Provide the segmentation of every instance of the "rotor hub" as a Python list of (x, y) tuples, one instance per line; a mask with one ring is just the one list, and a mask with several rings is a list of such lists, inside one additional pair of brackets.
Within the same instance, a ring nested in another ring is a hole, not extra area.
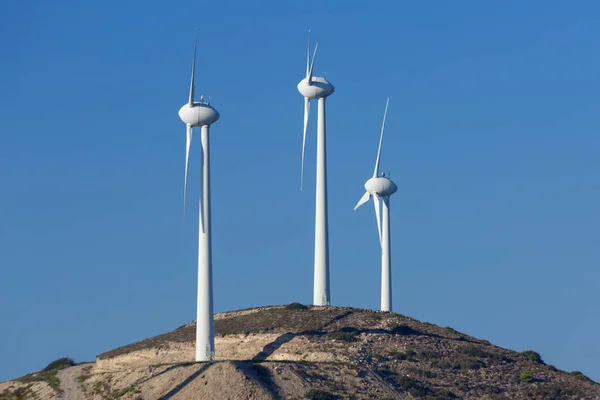
[(370, 179), (366, 182), (364, 186), (367, 192), (371, 193), (375, 193), (380, 196), (389, 196), (396, 192), (398, 188), (396, 184), (388, 178), (384, 177), (375, 177)]
[(300, 93), (305, 97), (311, 99), (315, 99), (324, 98), (334, 93), (335, 89), (333, 85), (328, 81), (324, 78), (320, 77), (314, 77), (313, 75), (310, 86), (306, 77), (301, 81), (300, 81), (297, 87)]
[(210, 125), (218, 120), (220, 116), (219, 112), (207, 103), (201, 102), (194, 102), (192, 105), (186, 104), (182, 106), (178, 113), (181, 120), (185, 123), (195, 127), (199, 127), (207, 125)]

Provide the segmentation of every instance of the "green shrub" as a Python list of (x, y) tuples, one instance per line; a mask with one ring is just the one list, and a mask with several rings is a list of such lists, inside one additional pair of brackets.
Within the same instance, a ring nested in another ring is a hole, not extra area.
[(521, 373), (520, 378), (521, 382), (528, 383), (532, 382), (533, 380), (533, 376), (531, 370), (527, 369), (523, 369)]
[(429, 394), (430, 390), (426, 387), (422, 385), (417, 381), (411, 379), (407, 377), (400, 377), (397, 382), (402, 389), (410, 394), (415, 397), (425, 397)]
[(317, 389), (312, 389), (305, 393), (304, 397), (307, 399), (312, 400), (336, 400), (337, 398), (338, 397), (326, 391)]
[(484, 358), (507, 362), (515, 362), (502, 354), (494, 351), (487, 351), (477, 346), (471, 345), (467, 345), (460, 348), (461, 352), (469, 357)]
[(570, 373), (572, 375), (578, 379), (590, 382), (595, 382), (581, 372), (579, 371), (574, 371)]
[(393, 334), (402, 335), (421, 335), (421, 332), (418, 331), (406, 325), (398, 325), (391, 329), (391, 333)]
[(44, 371), (39, 373), (27, 375), (16, 379), (18, 381), (22, 383), (31, 383), (43, 381), (47, 382), (53, 389), (58, 390), (60, 385), (60, 381), (56, 374), (58, 370), (56, 369), (49, 371)]
[(81, 375), (76, 378), (79, 383), (81, 383), (90, 378), (92, 376), (90, 375)]
[(357, 333), (353, 332), (345, 332), (340, 331), (336, 332), (331, 332), (324, 335), (325, 338), (331, 340), (339, 340), (349, 342), (353, 342), (357, 340)]
[(410, 366), (406, 367), (406, 371), (410, 373), (412, 375), (414, 375), (426, 378), (435, 378), (439, 375), (438, 374), (432, 371), (424, 369), (422, 369), (412, 366), (408, 365)]
[(485, 351), (478, 347), (471, 345), (467, 345), (469, 346), (463, 346), (460, 350), (462, 353), (468, 356), (473, 357), (481, 358), (485, 358), (489, 357), (489, 354)]
[(307, 310), (308, 308), (307, 306), (297, 302), (295, 302), (285, 306), (285, 309), (290, 310)]
[(411, 350), (408, 350), (405, 352), (392, 351), (388, 353), (389, 357), (399, 360), (413, 361), (415, 360), (416, 352), (415, 352)]
[(44, 372), (55, 370), (62, 369), (75, 365), (75, 362), (70, 358), (64, 357), (51, 362), (41, 371)]
[(526, 350), (521, 353), (524, 357), (536, 363), (540, 364), (544, 364), (544, 363), (541, 357), (537, 352), (530, 350)]
[(59, 370), (75, 365), (75, 363), (72, 359), (64, 357), (51, 362), (42, 370), (38, 373), (32, 374), (27, 375), (17, 379), (16, 380), (22, 383), (31, 383), (43, 381), (47, 382), (52, 388), (58, 391), (60, 390), (60, 381), (56, 374)]

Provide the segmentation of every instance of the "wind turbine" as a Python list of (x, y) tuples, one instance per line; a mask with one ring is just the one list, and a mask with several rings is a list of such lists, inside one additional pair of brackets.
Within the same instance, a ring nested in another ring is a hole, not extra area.
[(297, 87), (299, 91), (304, 97), (305, 101), (304, 116), (304, 126), (302, 148), (301, 191), (303, 183), (304, 156), (308, 121), (310, 110), (310, 100), (318, 100), (317, 158), (316, 175), (316, 199), (315, 224), (314, 282), (313, 305), (323, 306), (330, 304), (329, 263), (328, 240), (327, 195), (326, 168), (326, 132), (325, 113), (326, 97), (332, 94), (335, 90), (334, 86), (323, 77), (313, 76), (313, 70), (318, 44), (315, 47), (312, 62), (310, 56), (310, 32), (309, 30), (306, 72), (306, 77), (300, 81)]
[[(373, 198), (379, 236), (382, 252), (382, 270), (381, 293), (381, 311), (392, 311), (391, 269), (390, 230), (389, 207), (390, 209), (390, 196), (397, 191), (397, 186), (389, 177), (385, 177), (385, 172), (379, 177), (379, 169), (382, 143), (389, 101), (388, 97), (386, 104), (375, 166), (372, 178), (367, 181), (364, 186), (366, 191), (354, 208), (355, 210), (365, 203), (372, 197)], [(383, 199), (383, 218), (380, 217), (380, 205), (379, 198)]]
[(199, 203), (198, 287), (196, 331), (196, 361), (209, 361), (214, 359), (214, 331), (213, 308), (212, 273), (210, 199), (210, 174), (209, 151), (209, 126), (218, 120), (220, 115), (210, 104), (205, 102), (202, 95), (199, 102), (194, 101), (197, 35), (196, 31), (191, 78), (188, 102), (179, 109), (179, 116), (186, 125), (186, 153), (184, 187), (184, 211), (187, 185), (188, 166), (193, 127), (201, 127), (201, 151), (202, 161), (201, 165), (202, 187)]

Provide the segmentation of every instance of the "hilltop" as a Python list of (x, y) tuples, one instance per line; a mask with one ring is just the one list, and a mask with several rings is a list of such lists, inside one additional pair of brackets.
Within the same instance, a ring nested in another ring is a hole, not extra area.
[(600, 399), (600, 386), (580, 373), (569, 373), (545, 364), (539, 355), (532, 351), (521, 353), (505, 349), (448, 328), (443, 328), (394, 313), (339, 307), (309, 307), (294, 303), (288, 306), (266, 307), (215, 314), (216, 347), (217, 361), (207, 363), (193, 363), (195, 323), (186, 324), (170, 332), (120, 347), (98, 355), (95, 362), (72, 366), (68, 363), (13, 381), (0, 383), (0, 400), (21, 398), (58, 399), (327, 399)]

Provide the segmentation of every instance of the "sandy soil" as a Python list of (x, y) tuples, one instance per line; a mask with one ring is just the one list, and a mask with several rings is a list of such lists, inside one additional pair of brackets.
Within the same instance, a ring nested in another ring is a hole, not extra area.
[(85, 373), (83, 369), (90, 366), (93, 364), (88, 363), (84, 364), (81, 364), (61, 370), (57, 375), (60, 381), (60, 386), (63, 392), (63, 393), (56, 398), (62, 400), (84, 400), (85, 397), (77, 378)]

